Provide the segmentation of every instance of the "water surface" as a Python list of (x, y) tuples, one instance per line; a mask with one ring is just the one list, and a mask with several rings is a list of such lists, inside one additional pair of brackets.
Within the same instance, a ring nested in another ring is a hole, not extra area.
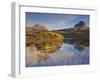
[(74, 45), (70, 44), (64, 43), (60, 46), (62, 47), (60, 48), (56, 51), (52, 53), (48, 54), (47, 55), (45, 59), (44, 58), (42, 62), (42, 59), (39, 63), (37, 55), (40, 54), (41, 54), (41, 52), (36, 50), (34, 47), (27, 47), (26, 50), (26, 67), (30, 67), (41, 66), (51, 66), (66, 65), (78, 65), (85, 64), (89, 64), (89, 47), (83, 47), (85, 46), (81, 47), (80, 46), (73, 44)]

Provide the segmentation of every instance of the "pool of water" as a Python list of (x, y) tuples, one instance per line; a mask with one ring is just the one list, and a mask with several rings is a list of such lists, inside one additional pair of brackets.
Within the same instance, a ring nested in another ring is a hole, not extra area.
[(41, 53), (38, 51), (32, 49), (34, 48), (28, 47), (26, 49), (26, 67), (31, 67), (46, 66), (52, 66), (67, 65), (76, 65), (89, 64), (89, 47), (83, 47), (85, 46), (81, 47), (77, 45), (64, 43), (61, 45), (61, 48), (58, 48), (60, 49), (48, 55), (48, 57), (44, 60), (40, 62), (37, 61), (37, 54)]

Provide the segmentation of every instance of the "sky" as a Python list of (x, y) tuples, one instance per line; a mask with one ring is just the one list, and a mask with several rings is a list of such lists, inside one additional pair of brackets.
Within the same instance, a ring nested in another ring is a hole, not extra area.
[(59, 14), (55, 13), (57, 14), (53, 13), (38, 13), (30, 12), (26, 12), (26, 26), (29, 27), (30, 25), (30, 27), (36, 24), (40, 24), (44, 26), (46, 26), (47, 29), (52, 30), (56, 30), (69, 28), (74, 27), (74, 25), (79, 23), (80, 21), (84, 21), (87, 25), (89, 28), (89, 15), (83, 15), (69, 14)]

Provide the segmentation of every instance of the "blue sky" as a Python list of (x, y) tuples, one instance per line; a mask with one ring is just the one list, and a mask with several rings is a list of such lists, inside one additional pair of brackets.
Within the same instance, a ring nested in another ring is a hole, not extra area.
[(69, 28), (73, 27), (75, 24), (79, 23), (79, 21), (84, 21), (89, 27), (89, 15), (82, 15), (68, 14), (61, 14), (47, 13), (40, 13), (26, 12), (26, 26), (32, 26), (36, 24), (40, 24), (45, 26), (50, 30), (56, 30), (60, 29)]

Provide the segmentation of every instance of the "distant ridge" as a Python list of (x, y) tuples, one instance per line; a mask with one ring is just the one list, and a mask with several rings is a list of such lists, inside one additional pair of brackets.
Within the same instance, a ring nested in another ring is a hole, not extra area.
[(54, 31), (60, 31), (67, 32), (80, 31), (85, 30), (89, 30), (89, 26), (88, 28), (86, 24), (84, 21), (80, 21), (80, 22), (74, 25), (73, 28), (66, 28), (68, 29), (64, 28), (66, 29), (53, 30)]

